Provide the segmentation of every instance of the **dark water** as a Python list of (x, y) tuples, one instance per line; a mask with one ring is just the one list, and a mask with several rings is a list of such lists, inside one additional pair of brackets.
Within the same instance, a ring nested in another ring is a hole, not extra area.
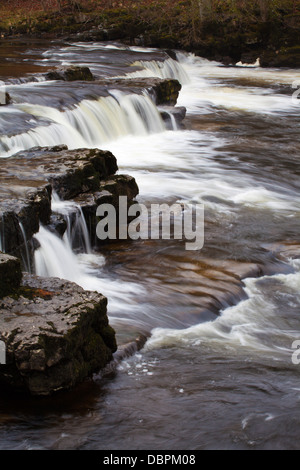
[[(106, 246), (98, 253), (78, 256), (68, 261), (80, 284), (100, 291), (108, 297), (110, 322), (116, 329), (120, 344), (142, 332), (151, 335), (143, 350), (119, 363), (116, 369), (68, 393), (41, 400), (1, 397), (0, 448), (27, 449), (225, 449), (299, 449), (299, 366), (292, 363), (293, 342), (300, 338), (300, 281), (299, 104), (292, 100), (292, 84), (300, 78), (300, 71), (263, 69), (251, 67), (226, 67), (178, 52), (178, 62), (167, 59), (165, 53), (140, 49), (134, 50), (119, 45), (91, 44), (55, 45), (42, 48), (16, 49), (18, 73), (13, 64), (1, 74), (16, 104), (1, 112), (3, 157), (36, 144), (66, 143), (75, 146), (95, 146), (112, 150), (118, 160), (120, 171), (134, 176), (140, 188), (139, 201), (149, 206), (153, 202), (180, 202), (205, 204), (205, 245), (202, 251), (186, 251), (184, 241), (144, 240), (123, 242)], [(159, 116), (146, 100), (138, 104), (146, 113), (144, 119), (133, 112), (131, 99), (116, 92), (113, 96), (91, 84), (66, 86), (45, 82), (11, 84), (11, 78), (35, 72), (22, 62), (29, 57), (31, 67), (64, 64), (87, 64), (97, 76), (112, 77), (127, 74), (131, 76), (177, 76), (183, 84), (178, 104), (187, 107), (185, 129), (166, 131)], [(64, 248), (48, 237), (39, 254), (47, 260), (51, 247)]]

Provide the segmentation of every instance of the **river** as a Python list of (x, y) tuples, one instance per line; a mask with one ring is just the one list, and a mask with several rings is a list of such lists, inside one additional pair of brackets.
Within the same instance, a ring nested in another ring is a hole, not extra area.
[[(179, 202), (187, 204), (205, 204), (205, 242), (202, 250), (188, 252), (181, 240), (141, 240), (113, 243), (96, 252), (85, 243), (80, 253), (71, 250), (69, 239), (59, 240), (42, 227), (37, 237), (41, 246), (36, 252), (34, 268), (37, 274), (64, 277), (107, 296), (110, 323), (116, 330), (119, 343), (125, 343), (141, 333), (150, 336), (143, 349), (118, 363), (116, 367), (69, 392), (43, 399), (0, 397), (0, 449), (141, 449), (145, 450), (256, 449), (299, 449), (300, 417), (300, 365), (296, 365), (293, 342), (300, 339), (300, 179), (299, 100), (295, 99), (295, 81), (300, 85), (300, 70), (264, 69), (254, 65), (228, 67), (180, 51), (176, 51), (176, 61), (162, 51), (126, 46), (116, 43), (29, 43), (15, 42), (8, 49), (0, 48), (0, 75), (15, 104), (0, 108), (0, 149), (2, 158), (36, 145), (67, 144), (70, 148), (97, 147), (112, 151), (117, 158), (120, 172), (134, 176), (140, 188), (139, 203)], [(40, 74), (54, 65), (86, 64), (97, 77), (146, 77), (177, 78), (183, 84), (177, 105), (188, 108), (183, 128), (167, 129), (150, 98), (114, 90), (109, 92), (93, 83), (80, 84), (45, 81)], [(54, 199), (58, 213), (67, 211), (67, 203)], [(10, 66), (3, 59), (9, 50)], [(34, 83), (28, 76), (36, 73)]]

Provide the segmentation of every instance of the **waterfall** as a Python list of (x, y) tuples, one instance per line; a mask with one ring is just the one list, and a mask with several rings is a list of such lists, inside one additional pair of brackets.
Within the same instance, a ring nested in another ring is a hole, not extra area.
[(21, 253), (23, 264), (26, 271), (26, 272), (31, 273), (31, 263), (30, 256), (28, 248), (27, 239), (26, 235), (25, 230), (22, 223), (19, 220), (19, 225), (22, 235), (24, 243), (25, 251), (25, 257), (23, 253)]
[[(77, 104), (74, 109), (59, 110), (51, 107), (26, 103), (16, 105), (20, 111), (34, 116), (37, 122), (44, 123), (21, 134), (10, 136), (3, 135), (0, 139), (0, 147), (3, 151), (2, 156), (6, 157), (19, 151), (29, 149), (36, 146), (52, 146), (65, 143), (70, 149), (86, 147), (101, 147), (104, 143), (112, 141), (128, 135), (145, 135), (162, 132), (166, 130), (165, 126), (158, 110), (148, 95), (127, 94), (118, 90), (113, 90), (109, 97), (101, 97), (96, 100), (90, 100), (86, 99)], [(49, 125), (45, 125), (45, 119), (49, 121)]]
[(85, 289), (99, 292), (109, 297), (110, 301), (110, 314), (117, 314), (116, 319), (122, 311), (126, 315), (129, 304), (130, 306), (130, 311), (137, 309), (136, 300), (136, 294), (145, 292), (142, 287), (127, 281), (113, 280), (103, 274), (102, 268), (105, 263), (105, 257), (92, 251), (90, 243), (90, 239), (87, 226), (80, 206), (71, 201), (63, 201), (54, 193), (52, 196), (52, 212), (59, 214), (67, 221), (67, 230), (62, 238), (48, 229), (47, 227), (40, 225), (39, 231), (34, 237), (38, 242), (39, 246), (34, 253), (34, 270), (36, 275), (43, 277), (55, 277), (73, 282)]
[(177, 79), (182, 85), (190, 83), (189, 77), (181, 64), (170, 58), (162, 62), (154, 60), (150, 61), (142, 61), (144, 60), (134, 62), (131, 66), (140, 67), (142, 70), (137, 71), (127, 74), (127, 78), (152, 77), (157, 77), (163, 79)]
[(139, 308), (135, 296), (145, 294), (143, 287), (132, 282), (112, 279), (104, 275), (101, 269), (105, 263), (105, 258), (101, 255), (95, 253), (90, 255), (84, 254), (76, 255), (73, 251), (67, 233), (62, 239), (50, 231), (45, 226), (40, 226), (39, 232), (34, 236), (40, 245), (34, 254), (34, 262), (35, 274), (42, 277), (54, 277), (67, 280), (75, 283), (86, 290), (99, 292), (109, 298), (109, 308), (110, 318), (112, 325), (114, 321), (123, 322), (131, 322), (128, 318), (128, 309), (131, 313)]
[(35, 252), (34, 257), (35, 271), (37, 275), (45, 277), (57, 277), (75, 282), (77, 282), (82, 276), (76, 256), (73, 252), (67, 236), (64, 236), (62, 240), (57, 236), (49, 231), (44, 227), (40, 225), (40, 230), (35, 236), (40, 245), (40, 246)]
[(92, 250), (91, 248), (90, 237), (84, 215), (80, 206), (73, 201), (62, 201), (54, 191), (52, 197), (52, 211), (62, 216), (65, 220), (67, 224), (66, 236), (68, 241), (68, 243), (72, 250), (79, 249), (85, 253), (91, 254)]
[(81, 253), (88, 254), (92, 253), (89, 234), (84, 216), (81, 207), (73, 201), (62, 201), (54, 191), (52, 197), (52, 212), (61, 215), (67, 223), (67, 229), (62, 239), (57, 235), (48, 230), (47, 228), (41, 225), (39, 231), (35, 236), (41, 246), (35, 252), (34, 258), (35, 264), (35, 270), (37, 275), (49, 277), (58, 277), (70, 280), (74, 282), (78, 281), (82, 276), (82, 271), (79, 265), (75, 250), (80, 250)]
[(175, 131), (179, 130), (178, 129), (178, 126), (175, 118), (173, 114), (165, 109), (162, 108), (162, 111), (168, 115), (168, 117), (170, 124), (170, 128)]

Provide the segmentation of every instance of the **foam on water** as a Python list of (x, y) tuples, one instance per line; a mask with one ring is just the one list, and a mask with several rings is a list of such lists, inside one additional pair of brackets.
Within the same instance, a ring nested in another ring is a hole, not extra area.
[[(300, 70), (282, 71), (278, 71), (253, 67), (244, 68), (240, 67), (225, 67), (218, 63), (199, 58), (191, 54), (178, 53), (177, 56), (180, 64), (190, 78), (190, 82), (184, 86), (178, 102), (179, 105), (185, 105), (190, 113), (197, 114), (201, 114), (209, 112), (214, 112), (214, 108), (222, 106), (227, 109), (266, 114), (274, 114), (278, 112), (297, 112), (299, 108), (298, 104), (291, 99), (294, 91), (293, 84), (297, 78), (300, 80)], [(266, 87), (275, 85), (287, 85), (291, 87), (291, 91), (290, 95), (274, 94), (273, 90)], [(226, 79), (252, 82), (253, 86), (239, 86), (236, 82), (234, 86), (216, 85), (219, 81)]]
[(19, 110), (29, 115), (48, 120), (48, 127), (44, 124), (36, 127), (25, 133), (14, 135), (10, 137), (5, 135), (0, 138), (0, 146), (7, 150), (0, 156), (7, 157), (21, 150), (29, 149), (35, 146), (52, 146), (65, 143), (70, 149), (95, 146), (100, 147), (112, 140), (116, 140), (127, 135), (145, 135), (165, 131), (165, 126), (158, 110), (150, 98), (146, 95), (128, 95), (117, 90), (112, 92), (110, 97), (101, 97), (97, 100), (84, 100), (73, 108), (62, 111), (55, 108), (27, 103), (16, 105)]
[(264, 180), (260, 181), (257, 176), (241, 172), (237, 169), (226, 172), (223, 164), (218, 162), (216, 158), (219, 152), (219, 147), (226, 143), (226, 139), (216, 138), (214, 134), (209, 132), (185, 131), (166, 133), (143, 137), (129, 137), (118, 142), (111, 142), (106, 147), (113, 152), (117, 158), (119, 166), (122, 171), (130, 172), (137, 180), (140, 188), (140, 192), (143, 196), (160, 198), (163, 190), (164, 197), (175, 197), (186, 202), (203, 203), (208, 207), (217, 211), (232, 210), (228, 206), (228, 202), (239, 206), (264, 208), (268, 210), (293, 212), (300, 213), (300, 197), (291, 198), (289, 194), (285, 194), (280, 186), (273, 185), (271, 190), (264, 187)]
[(143, 287), (133, 283), (114, 280), (102, 274), (101, 269), (105, 264), (105, 260), (103, 256), (95, 254), (89, 254), (83, 253), (76, 255), (72, 249), (69, 238), (66, 233), (62, 239), (40, 225), (40, 230), (35, 236), (40, 246), (35, 252), (34, 257), (35, 273), (40, 276), (45, 277), (55, 277), (74, 282), (86, 290), (99, 292), (109, 298), (109, 312), (112, 314), (113, 320), (125, 310), (131, 309), (132, 312), (138, 307), (135, 300), (136, 295), (142, 295), (144, 291)]
[(260, 67), (260, 60), (258, 57), (257, 60), (253, 63), (245, 63), (241, 61), (237, 62), (236, 65), (236, 66), (245, 67), (249, 67), (253, 68)]
[(274, 286), (280, 287), (282, 295), (293, 299), (293, 306), (299, 309), (300, 303), (299, 289), (300, 285), (300, 260), (290, 262), (291, 266), (295, 266), (295, 272), (287, 275), (280, 274), (272, 276), (265, 276), (259, 279), (251, 278), (244, 280), (245, 288), (248, 298), (237, 305), (226, 309), (222, 311), (220, 317), (213, 321), (201, 324), (182, 330), (157, 328), (152, 331), (152, 337), (147, 341), (146, 350), (169, 347), (201, 347), (217, 349), (221, 351), (228, 349), (234, 350), (236, 354), (243, 350), (253, 354), (263, 354), (276, 360), (291, 358), (293, 341), (299, 338), (299, 330), (292, 327), (292, 318), (288, 315), (281, 315), (273, 298), (269, 294), (270, 285), (273, 292)]

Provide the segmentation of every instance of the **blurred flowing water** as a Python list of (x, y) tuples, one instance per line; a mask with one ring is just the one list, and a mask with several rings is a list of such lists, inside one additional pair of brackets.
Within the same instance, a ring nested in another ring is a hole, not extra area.
[[(228, 67), (177, 51), (177, 62), (162, 51), (113, 44), (89, 43), (59, 44), (12, 46), (15, 64), (0, 66), (0, 75), (15, 104), (0, 108), (0, 146), (2, 158), (36, 145), (67, 144), (70, 148), (95, 147), (111, 150), (117, 158), (120, 170), (135, 177), (140, 189), (139, 201), (147, 205), (156, 202), (204, 203), (205, 207), (205, 245), (202, 251), (186, 251), (184, 241), (142, 240), (113, 243), (96, 252), (87, 246), (86, 228), (79, 216), (76, 231), (81, 233), (83, 250), (74, 250), (70, 230), (62, 241), (42, 227), (37, 237), (40, 245), (35, 257), (36, 274), (64, 277), (107, 296), (110, 322), (115, 327), (120, 345), (142, 333), (150, 335), (146, 345), (140, 352), (120, 362), (114, 370), (94, 376), (93, 381), (51, 398), (38, 400), (3, 396), (0, 400), (0, 448), (5, 449), (186, 449), (295, 449), (299, 447), (300, 413), (299, 366), (292, 363), (293, 342), (300, 338), (300, 226), (299, 103), (292, 99), (294, 81), (300, 81), (300, 70), (262, 69), (258, 67)], [(39, 72), (60, 64), (88, 65), (97, 77), (145, 77), (178, 78), (182, 84), (178, 105), (187, 107), (186, 128), (168, 130), (148, 94), (137, 95), (117, 89), (106, 89), (95, 83), (65, 83), (45, 81)], [(55, 199), (52, 207), (66, 218), (72, 204)], [(35, 72), (35, 82), (28, 77)]]

